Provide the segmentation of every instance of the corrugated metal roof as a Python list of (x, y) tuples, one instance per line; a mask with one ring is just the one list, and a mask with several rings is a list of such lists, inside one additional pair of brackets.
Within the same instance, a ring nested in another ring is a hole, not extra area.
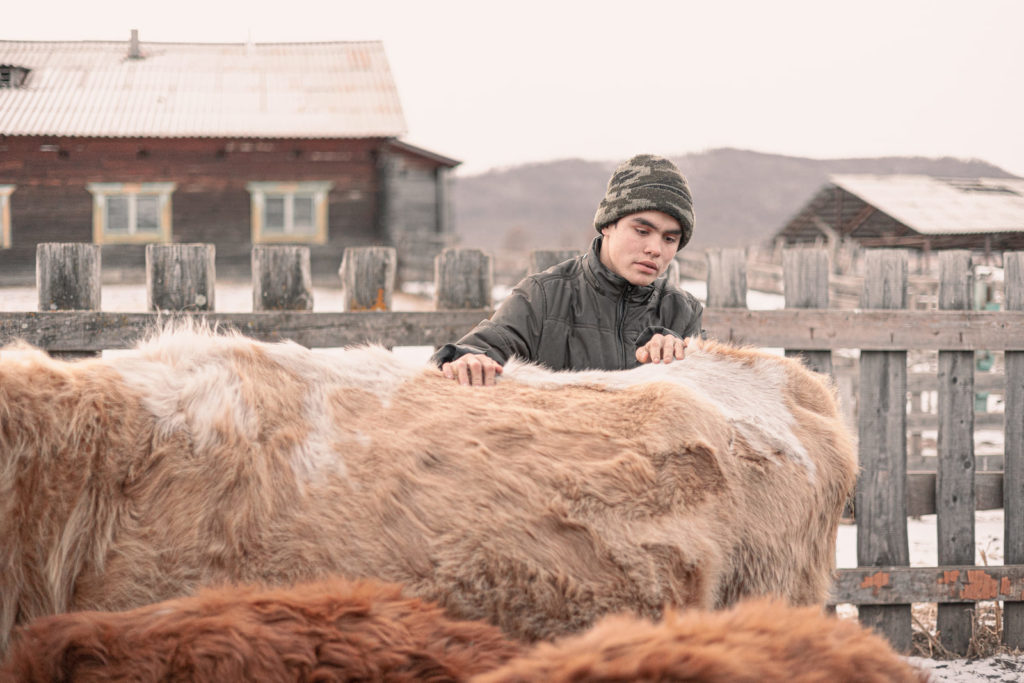
[(961, 234), (1018, 231), (1024, 230), (1024, 179), (988, 178), (938, 178), (920, 175), (832, 175), (829, 180), (921, 234)]
[(26, 67), (32, 70), (21, 88), (0, 88), (0, 134), (125, 137), (397, 137), (407, 130), (397, 91), (381, 42), (352, 42), (245, 44), (141, 43), (142, 59), (128, 58), (128, 42), (30, 42), (0, 41), (0, 64)]

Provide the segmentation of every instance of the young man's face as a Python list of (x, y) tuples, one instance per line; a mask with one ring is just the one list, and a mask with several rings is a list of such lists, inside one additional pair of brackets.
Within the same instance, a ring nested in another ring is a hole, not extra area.
[(682, 232), (679, 222), (674, 218), (660, 211), (650, 210), (626, 216), (600, 230), (603, 236), (600, 259), (605, 266), (634, 285), (641, 286), (650, 284), (667, 269), (678, 250)]

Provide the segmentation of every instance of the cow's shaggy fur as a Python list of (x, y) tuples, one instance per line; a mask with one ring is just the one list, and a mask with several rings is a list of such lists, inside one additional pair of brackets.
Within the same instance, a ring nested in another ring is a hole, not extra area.
[(32, 682), (133, 680), (140, 683), (173, 680), (215, 683), (235, 681), (289, 682), (302, 681), (462, 681), (474, 674), (492, 670), (523, 650), (495, 627), (480, 621), (456, 621), (446, 617), (439, 606), (403, 596), (399, 586), (369, 581), (352, 582), (337, 579), (285, 589), (227, 588), (202, 590), (197, 596), (175, 599), (125, 612), (80, 612), (44, 617), (19, 630), (0, 673), (0, 680)]
[(223, 583), (291, 584), (334, 574), (403, 583), (413, 595), (439, 601), (455, 618), (485, 618), (519, 639), (533, 640), (585, 629), (603, 614), (624, 611), (657, 618), (667, 606), (717, 607), (747, 596), (776, 595), (798, 604), (821, 603), (830, 584), (837, 520), (855, 479), (855, 453), (827, 381), (792, 360), (708, 342), (693, 342), (685, 361), (616, 373), (555, 373), (511, 363), (496, 388), (465, 388), (376, 347), (317, 354), (292, 343), (268, 344), (185, 326), (156, 335), (128, 355), (68, 363), (24, 347), (8, 347), (0, 356), (0, 652), (13, 625), (44, 615), (82, 609), (125, 610)]
[(566, 683), (581, 681), (613, 683), (684, 681), (696, 683), (830, 683), (853, 680), (862, 683), (926, 683), (929, 675), (915, 669), (893, 651), (887, 641), (853, 621), (825, 616), (815, 607), (793, 608), (766, 599), (742, 603), (730, 610), (718, 612), (668, 612), (659, 624), (625, 615), (608, 616), (589, 632), (550, 644), (544, 643), (496, 670), (473, 678), (474, 683), (525, 683), (529, 682)]

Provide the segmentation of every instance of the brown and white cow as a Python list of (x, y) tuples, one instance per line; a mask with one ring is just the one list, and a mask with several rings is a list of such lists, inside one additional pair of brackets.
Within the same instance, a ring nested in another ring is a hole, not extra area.
[(603, 614), (624, 611), (656, 617), (668, 606), (717, 607), (746, 596), (775, 595), (796, 604), (822, 603), (830, 584), (837, 520), (855, 479), (855, 453), (828, 383), (796, 361), (710, 342), (695, 342), (685, 361), (620, 372), (555, 373), (513, 362), (493, 389), (464, 387), (375, 347), (320, 354), (291, 343), (269, 344), (184, 326), (159, 333), (128, 355), (63, 363), (27, 347), (7, 347), (0, 359), (0, 652), (13, 626), (47, 614), (86, 609), (121, 610), (191, 593), (201, 586), (236, 582), (286, 585), (334, 574), (402, 583), (414, 595), (440, 602), (452, 617), (489, 620), (516, 638), (534, 641), (584, 629)]

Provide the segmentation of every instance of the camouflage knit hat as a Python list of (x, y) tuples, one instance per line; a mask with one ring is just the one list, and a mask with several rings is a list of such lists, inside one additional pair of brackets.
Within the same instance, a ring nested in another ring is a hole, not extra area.
[(648, 210), (658, 210), (675, 218), (683, 229), (679, 245), (680, 249), (691, 239), (694, 223), (693, 201), (688, 183), (675, 164), (667, 158), (648, 154), (641, 154), (633, 157), (619, 166), (609, 181), (606, 194), (597, 210), (594, 223), (597, 231), (627, 215)]

